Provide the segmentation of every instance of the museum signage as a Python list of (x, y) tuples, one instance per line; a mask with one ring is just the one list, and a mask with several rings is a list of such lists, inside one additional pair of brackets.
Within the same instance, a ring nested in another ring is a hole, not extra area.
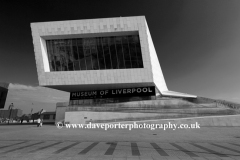
[(145, 96), (154, 96), (155, 94), (155, 87), (153, 86), (149, 86), (151, 87), (146, 87), (128, 88), (115, 89), (99, 90), (87, 91), (71, 92), (70, 95), (70, 100), (90, 99), (107, 98), (125, 97)]

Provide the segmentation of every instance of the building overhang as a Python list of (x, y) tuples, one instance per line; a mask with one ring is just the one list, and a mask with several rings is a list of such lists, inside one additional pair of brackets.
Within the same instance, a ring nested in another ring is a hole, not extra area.
[[(168, 90), (165, 81), (158, 59), (147, 24), (146, 20), (144, 16), (137, 16), (135, 17), (122, 17), (98, 19), (84, 20), (59, 21), (55, 22), (49, 22), (31, 23), (32, 34), (36, 61), (39, 84), (41, 86), (67, 91), (92, 90), (108, 88), (111, 89), (148, 86), (154, 84), (161, 91)], [(119, 36), (124, 36), (126, 35), (138, 35), (139, 38), (143, 67), (137, 68), (112, 69), (98, 70), (60, 71), (56, 72), (51, 70), (47, 49), (46, 41), (56, 39), (81, 38)]]
[(173, 91), (165, 91), (161, 92), (162, 94), (162, 96), (171, 97), (187, 98), (197, 98), (197, 96), (196, 95), (192, 95), (184, 93), (177, 92)]
[(128, 83), (110, 84), (88, 84), (78, 85), (59, 85), (43, 86), (46, 87), (63, 91), (70, 92), (87, 91), (97, 90), (112, 89), (130, 88), (140, 87), (155, 86), (153, 82), (148, 82), (144, 83)]
[(103, 37), (118, 36), (135, 35), (139, 35), (139, 32), (137, 31), (126, 31), (122, 32), (105, 32), (95, 33), (91, 33), (75, 34), (69, 34), (63, 35), (65, 34), (57, 35), (44, 35), (40, 37), (43, 38), (45, 40), (63, 39), (67, 39), (80, 38), (86, 38), (99, 37)]

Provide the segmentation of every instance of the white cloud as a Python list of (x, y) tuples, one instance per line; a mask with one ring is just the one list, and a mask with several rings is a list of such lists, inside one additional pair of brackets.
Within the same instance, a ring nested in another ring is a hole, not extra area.
[(14, 90), (36, 90), (36, 87), (35, 87), (28, 85), (16, 84), (12, 84), (12, 83), (9, 85), (9, 89)]

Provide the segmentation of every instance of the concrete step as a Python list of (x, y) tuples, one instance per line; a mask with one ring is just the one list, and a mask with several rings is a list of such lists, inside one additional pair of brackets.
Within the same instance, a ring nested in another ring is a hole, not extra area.
[(66, 111), (90, 111), (107, 112), (134, 112), (139, 113), (143, 112), (154, 113), (205, 113), (210, 112), (208, 113), (217, 112), (223, 112), (221, 111), (228, 112), (240, 112), (240, 111), (226, 108), (191, 108), (181, 109), (183, 108), (176, 109), (172, 109), (156, 108), (152, 108), (132, 107), (134, 108), (129, 107), (125, 108), (127, 107), (68, 107)]
[(159, 114), (158, 116), (146, 117), (136, 117), (120, 118), (112, 119), (100, 120), (96, 120), (86, 121), (86, 123), (90, 123), (88, 122), (95, 123), (105, 123), (116, 122), (133, 121), (140, 121), (149, 120), (166, 119), (173, 119), (182, 118), (193, 117), (216, 116), (232, 115), (236, 115), (234, 114), (217, 113), (201, 114), (199, 113), (195, 114), (183, 113), (179, 114), (173, 113), (171, 114)]
[(152, 107), (146, 106), (71, 106), (66, 108), (68, 109), (66, 110), (104, 110), (108, 111), (113, 110), (111, 111), (128, 110), (168, 110), (175, 109), (179, 110), (182, 109), (186, 110), (191, 109), (213, 109), (218, 107), (207, 107), (203, 106), (187, 107), (181, 106), (177, 107), (161, 106), (150, 106)]
[(106, 104), (98, 103), (86, 104), (72, 105), (72, 107), (110, 107), (117, 108), (121, 107), (132, 108), (160, 108), (168, 109), (181, 108), (183, 109), (188, 108), (200, 108), (205, 107), (203, 108), (212, 107), (216, 107), (216, 104), (214, 103), (209, 103), (206, 105), (197, 104), (184, 100), (180, 99), (176, 99), (172, 98), (173, 99), (161, 99), (153, 100), (135, 101), (128, 102), (114, 103), (104, 103)]

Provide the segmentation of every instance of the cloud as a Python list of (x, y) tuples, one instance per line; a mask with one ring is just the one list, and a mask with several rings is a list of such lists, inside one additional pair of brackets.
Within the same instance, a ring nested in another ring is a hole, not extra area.
[(9, 86), (9, 89), (14, 90), (36, 90), (36, 87), (28, 85), (18, 84), (12, 84), (12, 82)]
[(38, 86), (34, 86), (19, 84), (10, 84), (7, 98), (5, 106), (6, 109), (11, 103), (14, 103), (14, 106), (23, 110), (24, 113), (29, 113), (32, 107), (33, 109), (34, 107), (34, 111), (38, 110), (38, 111), (42, 108), (47, 109), (45, 110), (50, 111), (55, 110), (57, 101), (58, 102), (65, 102), (69, 101), (69, 93), (49, 88), (42, 87)]

